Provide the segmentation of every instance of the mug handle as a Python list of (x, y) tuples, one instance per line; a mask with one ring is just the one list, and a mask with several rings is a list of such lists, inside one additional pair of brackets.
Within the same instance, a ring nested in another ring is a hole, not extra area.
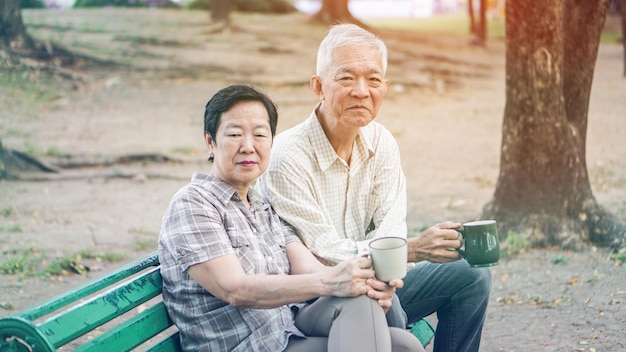
[[(459, 233), (459, 238), (461, 242), (461, 247), (464, 247), (464, 236), (465, 236), (463, 227), (459, 227), (461, 228), (454, 229)], [(467, 259), (465, 250), (464, 250), (460, 248), (454, 248), (463, 258)]]

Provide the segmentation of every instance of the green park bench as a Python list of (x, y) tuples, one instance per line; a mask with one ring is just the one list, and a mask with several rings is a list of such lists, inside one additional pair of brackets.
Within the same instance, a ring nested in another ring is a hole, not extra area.
[[(135, 349), (154, 352), (172, 352), (181, 351), (177, 329), (169, 318), (160, 296), (162, 291), (162, 281), (157, 254), (152, 253), (98, 279), (9, 317), (0, 318), (0, 352), (50, 352), (59, 350), (113, 352), (129, 351)], [(434, 335), (434, 328), (425, 319), (409, 327), (425, 346), (429, 343)]]

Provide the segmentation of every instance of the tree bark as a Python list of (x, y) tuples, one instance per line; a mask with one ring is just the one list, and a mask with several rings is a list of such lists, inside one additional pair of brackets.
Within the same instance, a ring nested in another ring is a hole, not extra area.
[[(472, 41), (470, 42), (474, 45), (485, 46), (487, 41), (487, 20), (486, 16), (487, 10), (487, 0), (468, 0), (468, 10), (470, 18), (470, 32), (472, 36)], [(478, 1), (479, 6), (478, 17), (478, 21), (476, 18), (475, 9), (474, 7), (475, 1)]]
[(35, 42), (31, 37), (27, 35), (21, 15), (20, 0), (2, 0), (0, 3), (0, 48), (4, 50), (9, 50), (16, 53), (27, 53), (35, 49)]
[(468, 0), (467, 2), (468, 8), (468, 12), (470, 20), (470, 33), (471, 35), (475, 35), (477, 33), (477, 29), (475, 16), (474, 7), (474, 1), (476, 0)]
[(61, 47), (50, 43), (43, 43), (35, 40), (27, 34), (22, 18), (20, 4), (20, 0), (0, 0), (0, 51), (4, 51), (8, 55), (9, 59), (15, 59), (21, 57), (27, 57), (48, 64), (54, 67), (61, 67), (81, 64), (87, 58), (82, 56), (76, 55)]
[(509, 230), (528, 236), (529, 244), (534, 247), (557, 246), (564, 248), (575, 249), (591, 243), (603, 246), (624, 246), (626, 226), (597, 203), (591, 191), (585, 159), (587, 118), (591, 86), (600, 37), (610, 0), (558, 0), (542, 1), (508, 0), (506, 7), (506, 104), (504, 114), (500, 172), (493, 198), (484, 208), (482, 216), (498, 219), (503, 240)]
[(230, 0), (212, 0), (211, 3), (211, 10), (210, 8), (212, 22), (217, 23), (228, 24), (230, 20), (229, 16), (230, 12)]
[(313, 21), (325, 24), (350, 23), (356, 24), (362, 27), (367, 27), (362, 22), (357, 19), (350, 13), (348, 5), (348, 0), (322, 0), (322, 5), (319, 11), (312, 17)]
[(624, 77), (626, 77), (626, 0), (618, 0), (617, 3), (618, 8), (619, 6), (619, 11), (622, 16), (622, 46), (624, 50)]

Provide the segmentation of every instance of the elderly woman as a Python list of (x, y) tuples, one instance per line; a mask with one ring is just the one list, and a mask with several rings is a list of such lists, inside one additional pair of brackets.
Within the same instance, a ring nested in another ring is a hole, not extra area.
[[(323, 266), (302, 243), (289, 226), (282, 222), (251, 185), (266, 169), (277, 122), (277, 108), (267, 96), (251, 87), (234, 84), (219, 91), (207, 103), (204, 119), (204, 136), (212, 162), (211, 175), (195, 173), (190, 183), (175, 194), (165, 214), (159, 239), (159, 256), (163, 281), (163, 298), (171, 318), (180, 330), (181, 345), (185, 351), (413, 351), (420, 346), (415, 337), (405, 330), (386, 326), (385, 311), (390, 308), (392, 291), (383, 297), (374, 276), (369, 258), (362, 258), (341, 262), (335, 266)], [(402, 287), (399, 279), (395, 286)]]

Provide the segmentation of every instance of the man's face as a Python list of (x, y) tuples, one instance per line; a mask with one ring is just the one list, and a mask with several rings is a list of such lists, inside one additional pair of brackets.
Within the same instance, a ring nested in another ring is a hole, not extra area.
[(317, 77), (319, 89), (316, 89), (314, 83), (314, 90), (323, 102), (320, 109), (324, 115), (335, 118), (339, 124), (349, 127), (361, 127), (366, 125), (376, 117), (382, 103), (382, 99), (387, 90), (388, 82), (384, 77), (382, 58), (376, 49), (367, 47), (351, 46), (337, 49), (333, 53), (330, 67), (322, 77)]

